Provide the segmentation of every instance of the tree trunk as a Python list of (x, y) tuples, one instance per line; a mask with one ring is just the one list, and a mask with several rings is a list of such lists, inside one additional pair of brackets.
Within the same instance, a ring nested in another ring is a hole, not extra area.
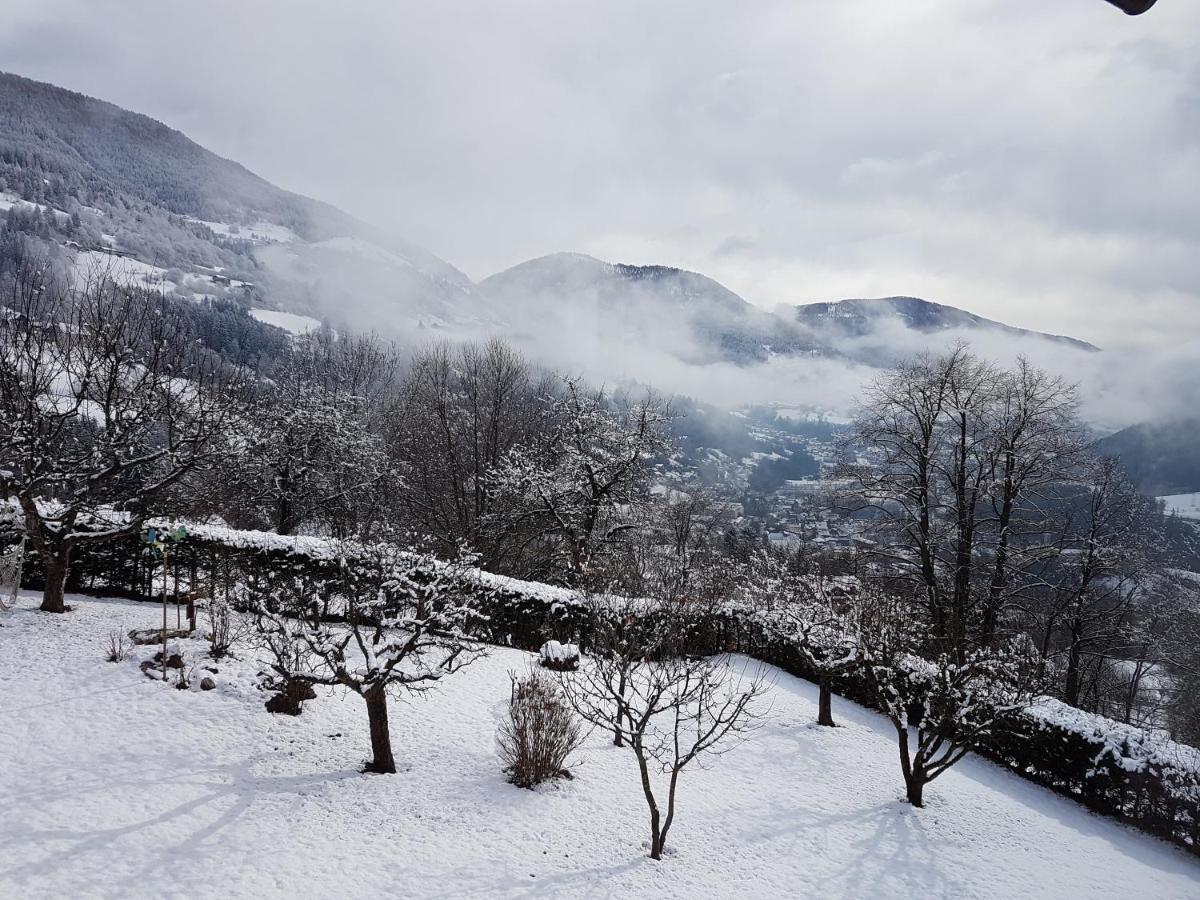
[(1078, 642), (1073, 642), (1068, 653), (1068, 661), (1065, 682), (1064, 700), (1068, 705), (1075, 706), (1079, 705), (1082, 686), (1082, 656)]
[(661, 861), (664, 848), (664, 842), (662, 837), (655, 829), (652, 833), (651, 849), (650, 856), (652, 860)]
[(909, 747), (909, 734), (907, 725), (893, 717), (893, 724), (897, 731), (902, 773), (905, 782), (907, 800), (914, 806), (919, 808), (923, 806), (923, 787), (925, 782), (923, 766), (919, 763), (924, 757), (919, 749), (915, 764), (912, 758)]
[(65, 591), (70, 565), (69, 550), (62, 550), (59, 555), (52, 555), (42, 554), (45, 583), (42, 602), (40, 608), (43, 612), (63, 613), (69, 610), (65, 603)]
[[(621, 724), (624, 720), (624, 704), (622, 699), (618, 699), (617, 704), (616, 725), (613, 730), (614, 736), (613, 742), (614, 746), (619, 747), (623, 746), (623, 742)], [(618, 693), (623, 699), (626, 687), (626, 674), (623, 668), (619, 673)]]
[(385, 690), (381, 687), (373, 689), (363, 696), (367, 705), (373, 758), (366, 768), (371, 772), (389, 774), (394, 774), (396, 770), (391, 747), (386, 696)]
[(655, 860), (661, 860), (665, 836), (660, 829), (661, 818), (659, 809), (655, 799), (650, 779), (647, 759), (640, 742), (640, 735), (635, 735), (630, 739), (638, 762), (643, 791), (650, 813), (651, 837), (651, 848), (650, 857)]
[(836, 725), (832, 717), (832, 693), (831, 678), (825, 674), (819, 677), (819, 702), (818, 725), (832, 727)]
[(296, 530), (296, 517), (294, 505), (288, 497), (281, 494), (277, 499), (276, 510), (276, 533), (282, 535), (290, 535)]
[(912, 774), (906, 777), (906, 794), (908, 802), (915, 807), (919, 808), (923, 808), (923, 790), (925, 782), (922, 771), (914, 770)]

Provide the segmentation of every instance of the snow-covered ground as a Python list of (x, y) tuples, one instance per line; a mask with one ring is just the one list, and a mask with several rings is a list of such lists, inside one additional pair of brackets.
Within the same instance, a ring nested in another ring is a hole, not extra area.
[[(0, 897), (563, 897), (1200, 898), (1200, 858), (1103, 818), (980, 760), (968, 759), (927, 788), (928, 808), (916, 811), (904, 803), (891, 726), (875, 714), (837, 700), (838, 730), (816, 727), (815, 687), (778, 673), (768, 725), (707, 768), (684, 770), (672, 854), (658, 864), (645, 856), (646, 814), (631, 756), (595, 734), (581, 753), (575, 780), (529, 792), (505, 784), (494, 748), (494, 729), (509, 692), (508, 672), (524, 668), (531, 655), (503, 649), (450, 678), (425, 699), (392, 705), (391, 727), (399, 775), (369, 776), (356, 771), (367, 752), (365, 707), (357, 697), (323, 694), (295, 719), (265, 713), (251, 662), (216, 662), (216, 691), (178, 691), (140, 674), (136, 659), (107, 664), (102, 646), (110, 629), (154, 626), (160, 614), (154, 605), (73, 597), (76, 611), (61, 617), (35, 612), (36, 597), (25, 593), (18, 608), (0, 618)], [(185, 652), (199, 655), (203, 644), (188, 641)]]
[(206, 226), (215, 234), (230, 238), (244, 240), (259, 244), (276, 243), (288, 243), (300, 240), (299, 236), (292, 230), (284, 226), (261, 220), (251, 225), (234, 225), (188, 217), (192, 221)]
[[(25, 200), (13, 193), (0, 191), (0, 212), (6, 212), (14, 207), (27, 211), (43, 212), (48, 207), (44, 205)], [(61, 219), (70, 217), (68, 213), (54, 208), (55, 217)]]
[(301, 335), (317, 330), (321, 327), (321, 322), (313, 317), (273, 310), (259, 309), (250, 309), (250, 315), (258, 321), (280, 328), (294, 335)]
[(1200, 492), (1183, 494), (1167, 495), (1158, 498), (1165, 502), (1165, 512), (1170, 515), (1174, 515), (1183, 518), (1200, 520)]
[[(222, 288), (241, 289), (247, 287), (249, 283), (236, 279), (225, 278), (219, 283), (213, 274), (199, 272), (182, 272), (152, 265), (132, 257), (116, 256), (96, 250), (76, 250), (74, 256), (74, 268), (78, 277), (85, 280), (90, 276), (104, 275), (121, 283), (132, 284), (158, 291), (169, 292), (174, 291), (183, 295), (191, 295), (193, 299), (214, 295)], [(170, 271), (180, 273), (175, 276), (178, 280), (172, 280), (167, 277)]]

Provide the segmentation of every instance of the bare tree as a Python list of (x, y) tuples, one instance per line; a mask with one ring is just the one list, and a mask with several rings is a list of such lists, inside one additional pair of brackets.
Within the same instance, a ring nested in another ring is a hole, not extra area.
[(373, 755), (365, 770), (384, 774), (396, 772), (389, 731), (387, 699), (389, 692), (421, 693), (483, 654), (483, 648), (466, 634), (474, 613), (467, 600), (470, 574), (465, 565), (443, 563), (423, 554), (391, 544), (346, 549), (344, 593), (335, 599), (312, 596), (304, 591), (280, 604), (260, 601), (256, 610), (260, 630), (272, 635), (278, 646), (294, 648), (312, 662), (311, 683), (343, 686), (365, 700)]
[(75, 551), (138, 533), (148, 515), (169, 513), (172, 488), (186, 476), (215, 458), (236, 406), (237, 379), (191, 344), (177, 346), (170, 302), (128, 289), (100, 271), (79, 285), (63, 284), (41, 273), (14, 280), (8, 313), (0, 324), (0, 497), (15, 497), (23, 513), (29, 544), (40, 556), (46, 576), (42, 610), (63, 613), (65, 586)]
[[(943, 651), (909, 615), (908, 605), (895, 597), (878, 594), (863, 615), (860, 636), (864, 661), (862, 671), (876, 703), (895, 727), (907, 799), (914, 807), (924, 806), (924, 787), (976, 748), (1002, 718), (1028, 706), (1034, 697), (1034, 659), (1020, 640), (1006, 646), (971, 649), (964, 654)], [(930, 657), (920, 655), (933, 647)]]
[(482, 345), (435, 345), (415, 354), (390, 417), (389, 438), (391, 449), (403, 468), (406, 482), (398, 497), (408, 525), (430, 536), (438, 553), (449, 557), (464, 544), (480, 557), (481, 564), (487, 569), (522, 574), (522, 551), (529, 536), (528, 522), (505, 514), (492, 476), (515, 447), (536, 444), (544, 427), (544, 398), (551, 388), (548, 380), (508, 344), (496, 339)]
[(1009, 372), (979, 360), (961, 346), (940, 357), (920, 356), (877, 380), (868, 390), (862, 409), (844, 441), (846, 460), (839, 473), (853, 485), (847, 492), (854, 507), (873, 518), (879, 540), (872, 554), (881, 574), (906, 583), (919, 601), (933, 639), (962, 660), (969, 648), (999, 641), (1006, 625), (1003, 616), (1028, 585), (1022, 571), (1041, 560), (1053, 486), (1072, 478), (1082, 452), (1073, 387), (1021, 361)]
[[(1061, 501), (1053, 552), (1040, 567), (1038, 590), (1025, 606), (1034, 623), (1032, 628), (1046, 660), (1061, 658), (1065, 663), (1062, 697), (1069, 704), (1079, 706), (1084, 702), (1084, 689), (1087, 673), (1098, 675), (1104, 658), (1124, 652), (1136, 615), (1139, 596), (1148, 568), (1148, 553), (1153, 541), (1153, 503), (1141, 495), (1115, 458), (1090, 459), (1079, 471), (1079, 480), (1067, 488)], [(1094, 693), (1090, 707), (1096, 707)]]
[[(659, 615), (659, 626), (641, 637), (649, 642), (641, 656), (593, 655), (577, 672), (560, 674), (564, 694), (577, 713), (590, 724), (615, 734), (621, 744), (628, 747), (637, 761), (641, 785), (650, 815), (650, 857), (661, 860), (676, 811), (678, 782), (683, 769), (691, 763), (719, 751), (728, 738), (746, 733), (762, 721), (757, 701), (767, 688), (762, 670), (749, 673), (735, 669), (726, 657), (698, 657), (681, 655), (673, 645), (678, 636), (668, 615)], [(665, 786), (655, 782), (665, 777)]]
[(1045, 533), (1052, 522), (1060, 485), (1086, 458), (1075, 387), (1033, 366), (1022, 356), (1013, 369), (1002, 374), (1003, 382), (988, 414), (991, 434), (988, 444), (989, 511), (986, 526), (991, 542), (988, 547), (991, 557), (986, 598), (982, 602), (979, 643), (987, 645), (999, 637), (1007, 610), (1022, 598), (1029, 582), (1024, 573), (1046, 555)]
[(253, 405), (243, 418), (235, 441), (236, 464), (225, 475), (233, 482), (234, 504), (259, 510), (275, 532), (289, 535), (305, 524), (324, 525), (339, 537), (363, 531), (381, 513), (381, 500), (395, 489), (397, 478), (381, 433), (386, 399), (393, 387), (395, 360), (391, 350), (371, 338), (339, 337), (321, 332), (297, 340), (286, 359), (261, 382)]
[(496, 475), (497, 488), (516, 499), (515, 517), (538, 521), (542, 534), (553, 541), (550, 551), (560, 558), (566, 579), (578, 583), (597, 555), (619, 543), (637, 524), (630, 510), (645, 501), (652, 458), (666, 451), (669, 445), (664, 431), (671, 418), (670, 408), (648, 392), (639, 402), (622, 397), (611, 398), (602, 390), (589, 393), (578, 379), (564, 379), (562, 395), (554, 401), (550, 414), (552, 426), (545, 440), (535, 446), (518, 448), (510, 452)]

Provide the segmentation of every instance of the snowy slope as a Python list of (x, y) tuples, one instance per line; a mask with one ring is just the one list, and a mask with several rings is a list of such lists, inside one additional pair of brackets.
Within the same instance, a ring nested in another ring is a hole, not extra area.
[(321, 322), (313, 317), (278, 311), (254, 308), (248, 312), (256, 320), (282, 329), (294, 335), (306, 334), (321, 328)]
[(1168, 495), (1158, 497), (1165, 503), (1165, 512), (1169, 515), (1173, 515), (1183, 518), (1200, 520), (1200, 491), (1195, 493)]
[(571, 782), (529, 793), (503, 783), (492, 738), (508, 689), (508, 671), (522, 669), (529, 655), (502, 649), (450, 679), (431, 698), (392, 706), (392, 732), (401, 775), (368, 777), (355, 771), (366, 751), (365, 715), (358, 697), (321, 696), (296, 720), (263, 712), (250, 663), (219, 662), (216, 692), (180, 692), (141, 676), (134, 661), (104, 663), (101, 646), (110, 627), (152, 626), (159, 615), (154, 605), (72, 598), (78, 611), (58, 618), (37, 613), (35, 597), (26, 593), (18, 610), (0, 617), (0, 897), (528, 897), (1072, 897), (1200, 898), (1200, 859), (1088, 812), (982, 761), (968, 760), (930, 786), (928, 808), (918, 812), (898, 800), (902, 793), (891, 726), (874, 714), (838, 700), (839, 729), (815, 728), (815, 687), (777, 674), (769, 724), (708, 768), (684, 771), (673, 854), (660, 864), (644, 856), (645, 811), (630, 756), (593, 735)]

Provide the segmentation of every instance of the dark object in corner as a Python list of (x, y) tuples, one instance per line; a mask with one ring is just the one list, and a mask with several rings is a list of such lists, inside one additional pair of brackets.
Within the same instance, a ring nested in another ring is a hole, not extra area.
[(1139, 15), (1146, 12), (1155, 4), (1156, 0), (1108, 0), (1111, 4), (1116, 6), (1129, 15)]

